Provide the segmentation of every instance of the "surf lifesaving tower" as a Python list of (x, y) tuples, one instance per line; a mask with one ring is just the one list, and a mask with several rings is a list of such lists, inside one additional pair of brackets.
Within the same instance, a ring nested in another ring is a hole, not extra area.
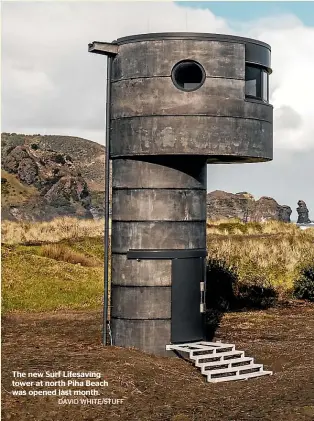
[[(207, 164), (224, 163), (253, 163), (271, 160), (273, 155), (273, 108), (269, 103), (270, 46), (260, 41), (234, 36), (203, 33), (151, 33), (120, 38), (110, 43), (96, 42), (89, 44), (89, 52), (107, 55), (107, 163), (112, 159), (111, 308), (110, 323), (113, 345), (138, 348), (156, 354), (166, 354), (166, 345), (187, 343), (206, 340), (203, 321), (205, 280), (206, 235), (206, 196)], [(109, 169), (106, 165), (106, 221), (108, 221)], [(104, 318), (107, 323), (107, 283), (105, 289)]]

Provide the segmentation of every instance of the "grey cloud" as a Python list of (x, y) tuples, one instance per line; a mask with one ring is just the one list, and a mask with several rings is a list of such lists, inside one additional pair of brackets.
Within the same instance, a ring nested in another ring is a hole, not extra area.
[(276, 130), (289, 129), (296, 129), (302, 126), (302, 116), (291, 107), (289, 106), (281, 106), (274, 110), (274, 129)]

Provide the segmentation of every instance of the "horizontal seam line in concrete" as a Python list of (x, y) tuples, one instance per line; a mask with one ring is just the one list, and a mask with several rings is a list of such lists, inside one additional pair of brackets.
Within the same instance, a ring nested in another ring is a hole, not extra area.
[[(239, 116), (229, 115), (206, 114), (162, 114), (164, 115), (158, 114), (149, 114), (147, 115), (136, 115), (132, 116), (116, 117), (109, 119), (112, 121), (122, 120), (126, 119), (145, 118), (149, 118), (172, 117), (170, 118), (179, 117), (208, 117), (227, 118), (234, 119), (253, 120), (262, 121), (268, 123), (272, 125), (272, 121), (260, 118), (250, 117)], [(267, 107), (266, 103), (261, 105), (266, 105)], [(112, 128), (109, 129), (112, 131)]]
[(138, 222), (143, 223), (163, 223), (168, 222), (173, 223), (180, 222), (206, 222), (206, 219), (185, 220), (122, 220), (112, 219), (112, 222), (116, 222), (131, 223), (135, 222), (138, 223)]
[(151, 321), (158, 320), (166, 320), (164, 321), (169, 320), (170, 322), (171, 318), (131, 318), (123, 317), (111, 316), (111, 319), (115, 319), (135, 321), (142, 321), (142, 320), (146, 321), (151, 320)]
[[(130, 77), (117, 79), (112, 79), (111, 82), (112, 84), (115, 83), (131, 80), (151, 79), (158, 78), (170, 78), (171, 80), (171, 75), (154, 75), (152, 76), (143, 76), (137, 77), (139, 76), (134, 77)], [(236, 80), (245, 81), (245, 77), (241, 78), (231, 77), (218, 76), (214, 76), (206, 75), (206, 79), (217, 79)]]
[(113, 190), (156, 190), (167, 190), (171, 191), (174, 190), (191, 191), (198, 190), (207, 192), (207, 189), (198, 187), (192, 188), (168, 187), (112, 187)]
[[(190, 157), (192, 152), (185, 153), (181, 153), (162, 151), (164, 152), (160, 154), (152, 153), (146, 153), (141, 151), (139, 152), (129, 152), (121, 154), (122, 153), (111, 153), (110, 159), (131, 159), (139, 157), (166, 157), (164, 156), (171, 157)], [(244, 158), (257, 158), (255, 157), (265, 158), (265, 154), (249, 155), (238, 154), (232, 153), (221, 153), (217, 154), (201, 152), (193, 153), (193, 157), (205, 157), (207, 161), (212, 158), (218, 157), (239, 158), (243, 159)], [(148, 161), (142, 160), (146, 163)]]
[[(119, 255), (123, 255), (127, 256), (128, 254), (128, 252), (112, 251), (111, 254)], [(161, 260), (165, 260), (170, 261), (174, 259), (172, 258), (168, 258), (168, 257), (164, 259), (139, 259), (143, 261), (144, 260), (150, 261), (155, 260), (153, 261)], [(184, 251), (188, 249), (186, 249), (175, 249), (178, 251)], [(160, 249), (161, 253), (163, 250), (164, 249)], [(135, 260), (137, 259), (133, 259), (131, 260)], [(189, 258), (191, 257), (186, 257)], [(218, 233), (217, 235), (219, 235)]]
[(111, 283), (111, 286), (114, 287), (132, 288), (171, 288), (172, 286), (172, 284), (166, 285), (129, 285), (117, 284)]

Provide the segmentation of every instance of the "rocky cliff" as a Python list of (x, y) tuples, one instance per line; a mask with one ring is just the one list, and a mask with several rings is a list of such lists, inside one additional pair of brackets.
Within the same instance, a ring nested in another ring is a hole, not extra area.
[[(13, 134), (3, 133), (1, 138), (2, 160), (2, 219), (21, 220), (50, 220), (59, 216), (75, 216), (85, 218), (93, 218), (104, 217), (104, 174), (105, 148), (101, 145), (85, 139), (67, 136), (50, 136)], [(258, 200), (248, 193), (244, 192), (233, 194), (215, 190), (207, 195), (207, 218), (214, 220), (225, 218), (238, 218), (244, 221), (251, 221), (278, 220), (290, 222), (291, 207), (280, 205), (273, 199), (269, 197), (263, 197)], [(306, 211), (301, 205), (301, 212)]]
[(2, 218), (16, 220), (50, 220), (58, 216), (74, 216), (86, 218), (98, 217), (103, 215), (104, 180), (104, 168), (105, 148), (97, 143), (79, 138), (64, 136), (43, 136), (37, 135), (29, 136), (3, 133), (1, 137), (2, 161)]
[(291, 207), (284, 205), (279, 205), (272, 197), (262, 197), (256, 201), (250, 193), (242, 192), (234, 194), (217, 190), (207, 194), (207, 219), (214, 220), (233, 218), (237, 218), (243, 221), (258, 221), (277, 220), (286, 222), (290, 222), (290, 216), (292, 212)]

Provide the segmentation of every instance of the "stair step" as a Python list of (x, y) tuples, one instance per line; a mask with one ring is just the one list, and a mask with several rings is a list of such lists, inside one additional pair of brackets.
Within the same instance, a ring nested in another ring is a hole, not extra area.
[(251, 378), (263, 376), (267, 375), (271, 375), (273, 374), (272, 371), (258, 371), (256, 372), (244, 374), (238, 374), (234, 376), (230, 376), (214, 378), (211, 378), (209, 374), (207, 377), (207, 381), (209, 382), (213, 382), (214, 383), (227, 381), (234, 380), (245, 380)]
[(217, 347), (225, 347), (234, 346), (234, 344), (224, 343), (220, 341), (212, 342), (208, 342), (200, 341), (202, 342), (198, 342), (199, 347), (200, 346), (202, 345), (206, 346), (211, 345)]
[(212, 383), (236, 380), (241, 380), (268, 375), (273, 375), (272, 371), (264, 371), (262, 364), (255, 364), (253, 357), (245, 357), (244, 351), (237, 351), (234, 344), (226, 344), (219, 342), (211, 342), (199, 341), (201, 342), (187, 343), (179, 343), (166, 345), (166, 350), (176, 350), (176, 351), (188, 353), (190, 360), (192, 360), (195, 366), (201, 369), (201, 373), (206, 376), (208, 382), (214, 382)]
[(211, 342), (207, 342), (209, 343), (200, 343), (192, 344), (194, 343), (188, 344), (182, 344), (166, 345), (166, 350), (176, 350), (176, 351), (189, 353), (191, 357), (192, 356), (199, 354), (200, 355), (205, 352), (206, 353), (210, 352), (213, 354), (223, 352), (224, 350), (228, 350), (232, 351), (235, 349), (235, 345), (231, 344), (226, 344)]
[(209, 376), (220, 374), (226, 374), (231, 373), (244, 374), (240, 372), (242, 371), (249, 370), (253, 369), (260, 370), (264, 367), (260, 364), (251, 364), (246, 366), (240, 367), (232, 367), (225, 369), (210, 370), (206, 372), (206, 375), (211, 375)]
[(229, 361), (226, 359), (222, 359), (222, 357), (239, 355), (240, 357), (244, 357), (244, 351), (232, 351), (228, 352), (225, 352), (221, 353), (211, 354), (199, 356), (191, 356), (191, 359), (196, 360), (196, 364), (202, 364), (200, 361), (200, 360), (217, 358), (220, 357), (220, 360), (218, 361)]
[[(217, 352), (218, 349), (215, 347), (203, 347), (205, 348), (201, 349), (190, 350), (190, 356), (197, 356), (206, 355), (208, 354), (208, 351), (212, 351), (211, 354), (212, 355), (220, 355), (221, 353), (222, 352)], [(219, 348), (219, 350), (222, 349), (220, 350), (230, 349), (230, 352), (235, 350), (235, 346), (229, 345), (231, 346), (224, 346), (223, 348)], [(205, 353), (206, 354), (201, 354), (201, 353)], [(207, 354), (206, 353), (207, 351)]]
[(229, 347), (230, 346), (234, 346), (234, 344), (229, 344), (223, 343), (219, 341), (214, 342), (210, 342), (200, 341), (201, 342), (196, 342), (184, 343), (176, 344), (166, 345), (166, 347), (180, 346), (181, 347), (200, 348), (200, 349), (204, 346), (225, 347), (225, 346)]
[(241, 358), (232, 359), (224, 360), (214, 361), (206, 363), (200, 363), (201, 365), (202, 374), (206, 374), (211, 371), (210, 367), (212, 367), (228, 365), (235, 368), (234, 364), (247, 363), (244, 365), (245, 364), (236, 367), (241, 367), (239, 368), (245, 367), (251, 363), (253, 363), (253, 358), (251, 357), (243, 357)]

